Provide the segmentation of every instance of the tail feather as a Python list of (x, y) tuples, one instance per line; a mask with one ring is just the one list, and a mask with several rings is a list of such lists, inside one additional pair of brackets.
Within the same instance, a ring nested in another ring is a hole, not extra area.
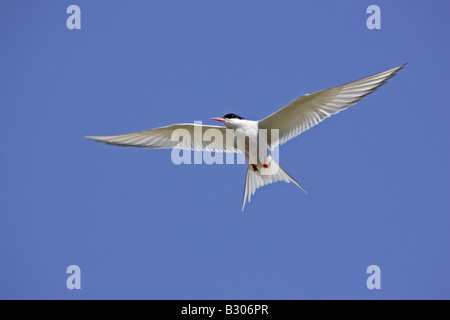
[(306, 193), (306, 190), (293, 178), (285, 171), (273, 160), (271, 160), (269, 169), (262, 166), (258, 166), (256, 172), (251, 164), (248, 165), (245, 184), (243, 202), (242, 207), (242, 211), (244, 211), (246, 201), (251, 202), (251, 196), (254, 195), (257, 189), (268, 184), (279, 181), (284, 181), (288, 183), (293, 183)]

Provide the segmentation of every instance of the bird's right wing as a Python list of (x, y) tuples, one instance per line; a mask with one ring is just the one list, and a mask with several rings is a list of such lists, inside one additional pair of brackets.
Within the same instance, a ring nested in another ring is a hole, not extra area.
[(86, 138), (112, 145), (162, 149), (171, 149), (175, 148), (189, 150), (219, 152), (239, 152), (235, 145), (234, 135), (224, 127), (216, 126), (193, 124), (175, 124), (173, 125), (137, 132), (125, 134), (101, 136), (86, 136)]
[(359, 101), (382, 85), (404, 67), (404, 65), (396, 67), (369, 77), (346, 84), (300, 97), (292, 102), (288, 105), (259, 122), (259, 128), (268, 130), (275, 129), (279, 129), (279, 139), (271, 142), (269, 134), (268, 142), (271, 149), (275, 148), (278, 144), (282, 144), (314, 126), (330, 116), (335, 114), (345, 109)]

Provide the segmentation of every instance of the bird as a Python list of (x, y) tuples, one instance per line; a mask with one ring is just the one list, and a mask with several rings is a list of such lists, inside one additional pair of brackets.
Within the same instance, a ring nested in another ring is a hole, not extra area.
[[(306, 193), (305, 189), (275, 161), (270, 152), (275, 148), (298, 136), (321, 122), (327, 118), (348, 108), (375, 91), (408, 64), (406, 63), (380, 73), (328, 89), (301, 96), (279, 110), (259, 121), (248, 120), (234, 113), (229, 113), (221, 117), (210, 118), (224, 124), (224, 126), (208, 125), (188, 123), (174, 124), (148, 130), (124, 134), (100, 136), (85, 136), (85, 138), (112, 145), (159, 149), (178, 149), (213, 152), (225, 152), (242, 153), (248, 163), (245, 182), (242, 206), (244, 212), (246, 201), (250, 202), (252, 197), (259, 188), (277, 181), (283, 181), (294, 184)], [(201, 137), (209, 130), (215, 130), (222, 138), (207, 141)], [(190, 135), (189, 139), (184, 139), (180, 143), (179, 139), (173, 139), (173, 134), (178, 130)], [(264, 156), (253, 156), (255, 149), (259, 153)], [(266, 133), (262, 139), (261, 132)], [(199, 130), (201, 134), (196, 134)]]

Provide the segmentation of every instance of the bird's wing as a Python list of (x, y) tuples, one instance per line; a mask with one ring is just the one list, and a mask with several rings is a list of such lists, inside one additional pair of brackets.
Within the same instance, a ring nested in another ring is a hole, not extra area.
[(173, 125), (137, 132), (125, 134), (101, 136), (86, 136), (86, 138), (112, 145), (148, 148), (180, 149), (201, 151), (230, 152), (239, 152), (235, 146), (234, 137), (230, 131), (227, 131), (225, 127), (194, 124), (175, 124)]
[(292, 102), (288, 105), (259, 122), (259, 129), (279, 129), (279, 140), (270, 141), (271, 134), (268, 134), (268, 142), (271, 149), (275, 148), (278, 144), (282, 144), (298, 135), (316, 125), (328, 117), (345, 109), (359, 101), (385, 83), (388, 79), (392, 77), (405, 66), (405, 64), (372, 76), (346, 84), (300, 97)]

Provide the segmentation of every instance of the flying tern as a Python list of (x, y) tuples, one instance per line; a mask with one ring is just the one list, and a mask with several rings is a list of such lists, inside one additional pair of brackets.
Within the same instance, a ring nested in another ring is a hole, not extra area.
[[(86, 136), (86, 138), (113, 145), (160, 149), (160, 148), (171, 149), (175, 148), (189, 150), (223, 152), (239, 152), (243, 154), (248, 163), (242, 207), (243, 212), (246, 200), (250, 201), (257, 189), (268, 184), (279, 181), (291, 182), (306, 192), (300, 184), (280, 167), (276, 161), (271, 157), (269, 151), (297, 136), (329, 117), (353, 105), (377, 89), (406, 65), (405, 64), (380, 73), (355, 81), (329, 89), (301, 96), (280, 110), (259, 121), (247, 120), (237, 114), (229, 113), (222, 117), (210, 118), (222, 122), (226, 127), (185, 123), (166, 126), (148, 130), (124, 134), (101, 136)], [(213, 141), (206, 141), (202, 139), (203, 133), (210, 129), (214, 129), (221, 133), (223, 139), (217, 139)], [(173, 134), (177, 129), (181, 129), (189, 133), (190, 138), (183, 142), (173, 138)], [(266, 134), (266, 140), (263, 146), (260, 142), (260, 135), (261, 129), (273, 132), (275, 128), (278, 134), (274, 140), (272, 134)], [(252, 157), (251, 152), (253, 146), (257, 150), (263, 148), (264, 157)], [(198, 130), (202, 131), (200, 135), (194, 133)], [(244, 139), (249, 143), (238, 143)], [(231, 131), (233, 135), (229, 140)]]

